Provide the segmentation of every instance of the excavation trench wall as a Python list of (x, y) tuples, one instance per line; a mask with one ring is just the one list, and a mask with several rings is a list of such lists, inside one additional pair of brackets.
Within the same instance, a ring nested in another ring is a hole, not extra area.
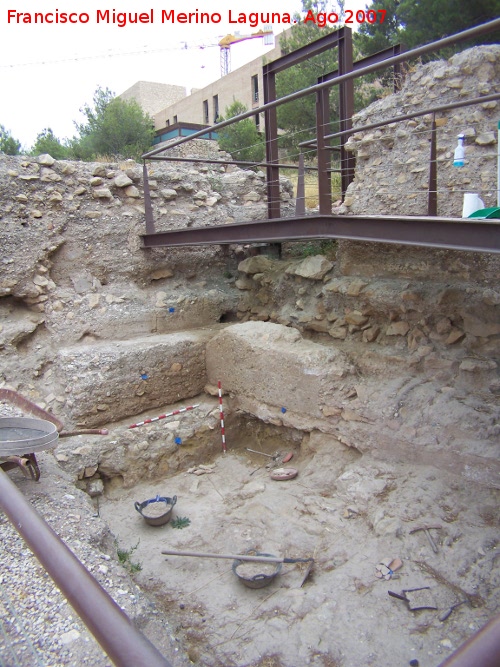
[[(2, 252), (0, 319), (1, 386), (12, 388), (60, 418), (67, 429), (108, 426), (110, 436), (60, 442), (59, 459), (78, 478), (92, 481), (115, 476), (127, 485), (177, 469), (219, 445), (216, 384), (222, 380), (228, 417), (247, 414), (276, 426), (331, 438), (332, 448), (345, 447), (377, 457), (430, 463), (491, 486), (499, 486), (497, 413), (499, 316), (499, 256), (346, 242), (306, 257), (290, 243), (282, 260), (252, 256), (241, 246), (143, 250), (139, 243), (144, 224), (142, 169), (132, 162), (115, 164), (59, 162), (47, 155), (35, 158), (0, 156), (0, 245)], [(265, 217), (264, 174), (230, 167), (199, 165), (185, 167), (154, 163), (150, 169), (153, 209), (158, 229), (229, 223)], [(389, 164), (423, 182), (425, 173), (411, 165), (428, 160), (427, 118), (416, 143), (408, 144), (414, 126), (409, 121), (404, 136), (388, 129), (371, 138), (357, 133), (351, 143), (357, 153), (358, 169), (342, 212), (383, 212), (422, 213), (405, 207), (410, 181), (393, 177)], [(498, 77), (498, 46), (471, 50), (447, 63), (430, 63), (412, 70), (402, 92), (365, 109), (360, 120), (373, 121), (409, 109), (410, 97), (425, 105), (424, 89), (457, 90), (454, 80), (460, 68), (462, 89), (472, 96), (489, 93)], [(489, 183), (495, 168), (486, 155), (497, 147), (488, 129), (498, 105), (489, 102), (477, 109), (467, 138), (469, 163), (460, 174), (459, 192)], [(175, 420), (176, 425), (157, 434), (152, 428), (129, 430), (128, 424), (195, 401), (205, 407)], [(443, 115), (440, 160), (452, 190), (457, 171), (447, 167), (453, 136), (464, 115)], [(289, 182), (281, 180), (281, 197), (285, 216), (294, 210)], [(449, 199), (451, 208), (439, 213), (458, 215), (458, 196)], [(216, 148), (203, 144), (202, 154), (218, 155)], [(377, 177), (376, 197), (366, 184)], [(383, 192), (382, 179), (391, 180), (391, 192)], [(485, 203), (490, 204), (491, 187), (484, 185)], [(476, 173), (473, 166), (479, 158), (483, 167)], [(176, 449), (175, 438), (181, 438), (183, 450)]]

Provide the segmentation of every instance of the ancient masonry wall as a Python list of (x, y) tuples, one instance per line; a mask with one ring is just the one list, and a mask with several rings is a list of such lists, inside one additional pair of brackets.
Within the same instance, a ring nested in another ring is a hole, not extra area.
[[(189, 332), (219, 323), (222, 316), (236, 308), (237, 292), (231, 282), (230, 271), (237, 271), (235, 254), (217, 246), (192, 248), (143, 250), (140, 235), (145, 232), (142, 168), (131, 160), (119, 164), (58, 161), (48, 155), (11, 157), (0, 154), (0, 352), (1, 358), (0, 385), (12, 388), (63, 418), (66, 425), (80, 423), (87, 425), (113, 420), (198, 394), (205, 384), (203, 335)], [(156, 229), (222, 224), (264, 217), (265, 206), (264, 174), (203, 164), (153, 163), (148, 170)], [(196, 156), (218, 153), (213, 142), (196, 142)], [(283, 182), (283, 203), (291, 201), (291, 184)], [(193, 144), (175, 149), (178, 155), (193, 155)]]
[[(348, 140), (348, 146), (356, 157), (355, 179), (348, 189), (344, 204), (337, 209), (338, 213), (348, 215), (426, 215), (430, 164), (430, 146), (432, 113), (424, 116), (371, 130), (357, 132)], [(478, 193), (483, 200), (485, 207), (495, 206), (497, 195), (497, 127), (500, 116), (500, 101), (488, 101), (477, 105), (437, 113), (437, 215), (445, 217), (462, 217), (464, 193)], [(446, 61), (441, 60), (413, 66), (407, 72), (401, 91), (381, 99), (360, 112), (354, 119), (354, 127), (375, 123), (437, 106), (497, 93), (500, 85), (500, 45), (488, 45), (465, 50)], [(344, 275), (366, 277), (393, 277), (441, 280), (458, 284), (473, 278), (487, 286), (500, 271), (500, 259), (494, 255), (453, 251), (440, 251), (417, 247), (354, 242), (339, 242), (338, 271)], [(452, 166), (458, 134), (465, 134), (465, 165), (459, 168)]]
[[(432, 113), (417, 118), (357, 133), (349, 139), (348, 146), (356, 157), (356, 177), (349, 190), (344, 206), (345, 212), (379, 214), (426, 215)], [(487, 207), (496, 205), (497, 125), (500, 115), (500, 102), (490, 101), (477, 105), (436, 113), (437, 138), (438, 216), (462, 217), (463, 192), (479, 193)], [(439, 61), (411, 67), (407, 73), (401, 91), (379, 100), (355, 116), (353, 127), (375, 123), (437, 106), (497, 93), (500, 85), (500, 45), (473, 47), (456, 55), (446, 61)], [(465, 165), (461, 168), (453, 167), (453, 156), (458, 134), (465, 134)]]

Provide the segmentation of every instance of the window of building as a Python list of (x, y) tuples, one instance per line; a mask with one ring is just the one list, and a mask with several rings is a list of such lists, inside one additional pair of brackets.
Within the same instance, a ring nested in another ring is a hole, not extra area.
[(254, 103), (258, 103), (259, 99), (259, 88), (258, 75), (255, 75), (251, 77), (252, 98), (252, 102)]
[(214, 95), (213, 98), (213, 109), (214, 123), (217, 123), (219, 118), (219, 104), (218, 95)]
[(259, 128), (260, 130), (260, 114), (256, 114), (255, 117), (255, 124), (258, 130)]
[(168, 118), (166, 121), (166, 127), (170, 126), (170, 121)]
[(204, 100), (203, 103), (203, 122), (208, 125), (209, 123), (209, 105), (208, 100)]
[(177, 124), (178, 120), (178, 119), (177, 115), (174, 115), (173, 120), (173, 124)]

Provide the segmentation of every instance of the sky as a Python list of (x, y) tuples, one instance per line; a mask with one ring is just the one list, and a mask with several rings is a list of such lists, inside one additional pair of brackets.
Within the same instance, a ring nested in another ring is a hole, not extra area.
[[(263, 22), (254, 27), (250, 23), (250, 12), (272, 12), (293, 14), (301, 9), (301, 0), (256, 0), (254, 5), (241, 0), (217, 0), (210, 3), (193, 0), (171, 0), (163, 5), (156, 0), (140, 3), (129, 0), (88, 0), (84, 3), (74, 0), (4, 0), (0, 14), (0, 122), (28, 151), (42, 130), (49, 127), (60, 140), (77, 135), (74, 123), (85, 120), (79, 109), (90, 103), (98, 86), (119, 95), (138, 81), (150, 81), (184, 86), (188, 93), (194, 88), (202, 88), (220, 77), (220, 39), (230, 33), (250, 34), (264, 27)], [(272, 46), (265, 46), (262, 39), (254, 39), (231, 46), (231, 71), (269, 51)], [(81, 16), (82, 23), (35, 23), (34, 13), (51, 14), (56, 17), (57, 12)], [(215, 13), (214, 22), (182, 24), (177, 20), (179, 12), (197, 12)], [(117, 14), (145, 13), (144, 23), (127, 23), (122, 27), (112, 20)], [(346, 0), (344, 8), (354, 11), (365, 6), (368, 0)], [(162, 22), (162, 12), (175, 11), (176, 22)], [(289, 26), (273, 23), (273, 30), (276, 35)], [(242, 13), (246, 15), (246, 23), (229, 23), (238, 19)], [(109, 22), (101, 18), (109, 9)]]

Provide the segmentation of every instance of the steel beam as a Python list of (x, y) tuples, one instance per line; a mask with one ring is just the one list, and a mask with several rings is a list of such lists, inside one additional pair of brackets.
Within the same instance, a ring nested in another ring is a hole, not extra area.
[(500, 223), (479, 219), (469, 220), (463, 219), (416, 216), (387, 217), (369, 216), (328, 216), (315, 215), (304, 217), (284, 218), (251, 222), (244, 222), (221, 226), (193, 228), (142, 235), (144, 248), (240, 243), (281, 242), (305, 239), (342, 239), (481, 252), (500, 253)]
[(328, 34), (314, 41), (276, 59), (266, 65), (269, 72), (277, 73), (311, 58), (337, 45), (340, 37), (347, 28), (343, 27), (333, 32)]
[(428, 216), (437, 216), (437, 130), (435, 114), (433, 114), (431, 129), (430, 154), (429, 182), (428, 189), (428, 208), (427, 212)]
[(143, 186), (144, 192), (145, 214), (146, 232), (150, 234), (155, 232), (155, 224), (150, 193), (148, 173), (147, 166), (145, 162), (143, 165)]
[[(266, 161), (269, 165), (266, 167), (267, 185), (267, 199), (268, 217), (272, 219), (280, 217), (280, 197), (279, 174), (278, 134), (277, 117), (277, 108), (273, 107), (265, 110)], [(263, 66), (263, 74), (264, 102), (267, 104), (276, 100), (276, 90), (275, 73), (268, 69), (267, 65)]]
[[(339, 125), (341, 132), (352, 128), (352, 117), (354, 113), (354, 79), (348, 79), (339, 84), (339, 103), (340, 121)], [(355, 158), (352, 152), (349, 152), (344, 148), (348, 138), (342, 137), (340, 141), (341, 184), (342, 200), (344, 200), (347, 189), (350, 183), (354, 180), (355, 170)], [(353, 51), (352, 34), (351, 30), (346, 30), (339, 42), (339, 71), (340, 77), (353, 71)]]
[(326, 143), (323, 138), (328, 131), (329, 125), (329, 90), (321, 90), (316, 93), (316, 125), (317, 147), (318, 179), (318, 188), (319, 210), (320, 214), (331, 214), (332, 208), (331, 185), (331, 175), (330, 171), (331, 163), (331, 156), (328, 150), (326, 150)]
[(338, 77), (333, 83), (329, 81), (323, 82), (271, 101), (257, 108), (249, 110), (237, 116), (221, 122), (192, 134), (187, 137), (182, 137), (172, 142), (166, 147), (161, 147), (151, 150), (141, 156), (144, 160), (164, 151), (200, 137), (213, 131), (217, 131), (240, 120), (253, 116), (257, 113), (261, 113), (285, 103), (290, 102), (316, 92), (324, 88), (328, 88), (348, 80), (386, 68), (433, 51), (437, 51), (446, 47), (475, 37), (479, 35), (486, 34), (500, 29), (500, 17), (482, 25), (471, 28), (429, 44), (419, 47), (407, 52), (390, 57), (385, 61), (367, 66), (356, 72), (354, 70)]
[(296, 201), (295, 213), (296, 217), (305, 216), (306, 212), (305, 197), (305, 180), (304, 161), (304, 157), (303, 153), (300, 153), (299, 158), (299, 167), (297, 184)]
[[(298, 170), (299, 168), (296, 164), (280, 163), (254, 162), (250, 161), (234, 160), (212, 159), (193, 157), (154, 156), (148, 159), (152, 161), (180, 162), (219, 165), (232, 165), (252, 168), (255, 167), (265, 167), (270, 166), (277, 167), (284, 169)], [(306, 166), (303, 168), (307, 171), (317, 171), (318, 168), (313, 166)]]

